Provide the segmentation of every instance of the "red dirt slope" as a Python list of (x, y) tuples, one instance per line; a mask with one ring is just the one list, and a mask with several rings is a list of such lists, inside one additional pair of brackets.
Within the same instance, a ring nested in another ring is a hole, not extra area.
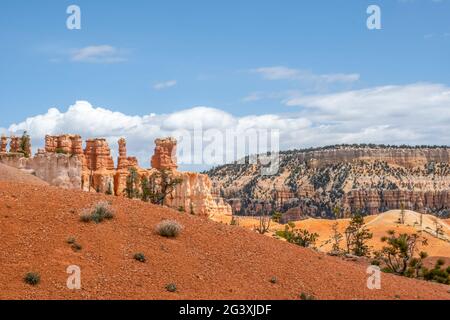
[[(369, 290), (366, 286), (367, 277), (365, 266), (347, 262), (248, 231), (239, 227), (224, 225), (172, 210), (136, 201), (49, 187), (0, 182), (0, 266), (2, 273), (0, 280), (0, 299), (298, 299), (301, 292), (323, 299), (450, 299), (450, 287), (383, 274), (381, 290)], [(102, 199), (110, 200), (117, 212), (115, 219), (99, 224), (86, 224), (79, 221), (79, 216), (83, 208), (87, 207)], [(154, 226), (167, 217), (179, 221), (185, 228), (177, 239), (165, 239), (154, 233)], [(70, 265), (79, 265), (82, 272), (82, 290), (72, 291), (66, 288), (67, 277), (66, 268)], [(23, 282), (24, 274), (31, 271), (40, 272), (42, 282), (34, 288)], [(74, 236), (83, 247), (81, 251), (75, 253), (66, 242), (68, 236)], [(147, 263), (139, 263), (132, 258), (136, 252), (143, 252), (147, 258)], [(165, 285), (175, 283), (178, 289), (177, 293), (166, 292)], [(269, 281), (274, 276), (279, 280), (274, 284)]]

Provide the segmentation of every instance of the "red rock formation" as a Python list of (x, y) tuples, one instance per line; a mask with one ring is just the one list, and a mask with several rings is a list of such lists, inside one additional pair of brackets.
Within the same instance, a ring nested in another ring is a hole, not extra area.
[(213, 197), (212, 192), (212, 183), (207, 175), (191, 172), (178, 172), (174, 171), (174, 177), (182, 179), (182, 183), (176, 186), (174, 192), (166, 197), (165, 205), (176, 209), (183, 208), (186, 212), (200, 216), (209, 217), (216, 215), (232, 215), (231, 205), (225, 203), (223, 199), (219, 197)]
[(7, 151), (8, 138), (6, 136), (2, 136), (0, 142), (0, 153), (6, 153)]
[(132, 167), (138, 168), (138, 161), (136, 157), (127, 157), (126, 141), (124, 138), (120, 138), (118, 142), (119, 146), (119, 154), (117, 168), (119, 170), (128, 169)]
[(125, 158), (126, 157), (127, 157), (126, 140), (124, 138), (120, 138), (118, 141), (119, 149), (119, 157)]
[(114, 184), (114, 177), (116, 172), (113, 159), (111, 155), (111, 151), (105, 138), (98, 138), (96, 139), (92, 139), (86, 140), (86, 146), (84, 152), (83, 160), (82, 183), (82, 189), (86, 191), (114, 194), (115, 187)]
[(156, 145), (154, 154), (151, 161), (152, 168), (159, 170), (163, 170), (168, 169), (168, 170), (177, 169), (176, 151), (176, 147), (177, 143), (175, 139), (171, 138), (166, 138), (164, 139), (157, 139), (155, 142)]
[(10, 147), (10, 153), (16, 153), (20, 151), (20, 139), (19, 137), (11, 136)]
[(119, 153), (117, 167), (117, 171), (114, 176), (114, 193), (117, 195), (123, 195), (125, 191), (126, 187), (127, 179), (129, 175), (129, 169), (134, 168), (137, 170), (141, 171), (138, 165), (138, 161), (136, 157), (127, 157), (126, 139), (122, 138), (118, 140), (119, 149)]
[(109, 146), (106, 140), (107, 139), (99, 138), (97, 139), (90, 139), (86, 141), (86, 147), (84, 153), (87, 169), (92, 171), (105, 170), (114, 170), (114, 163)]
[[(196, 215), (209, 216), (220, 214), (231, 214), (231, 207), (224, 202), (222, 198), (213, 195), (211, 181), (207, 175), (196, 173), (175, 171), (177, 167), (175, 155), (177, 141), (171, 138), (156, 140), (155, 154), (151, 161), (154, 168), (148, 170), (139, 168), (137, 158), (127, 156), (126, 143), (125, 139), (118, 140), (119, 152), (117, 168), (115, 168), (110, 149), (106, 139), (88, 139), (83, 153), (81, 137), (73, 135), (49, 136), (45, 137), (45, 150), (40, 150), (36, 156), (28, 159), (21, 156), (13, 157), (9, 155), (1, 155), (0, 162), (5, 162), (9, 165), (28, 170), (33, 170), (38, 177), (54, 185), (66, 188), (80, 189), (85, 191), (113, 194), (120, 196), (124, 194), (130, 167), (136, 169), (139, 180), (144, 177), (149, 178), (154, 174), (158, 175), (162, 170), (169, 169), (171, 175), (175, 178), (180, 178), (182, 181), (166, 199), (165, 205), (177, 209), (183, 207), (186, 211)], [(19, 138), (13, 138), (11, 144), (12, 152), (16, 152), (20, 147)], [(137, 187), (141, 188), (140, 180)]]
[(77, 135), (64, 135), (54, 136), (46, 135), (45, 140), (45, 152), (52, 153), (62, 153), (74, 155), (82, 155), (83, 153), (81, 136)]

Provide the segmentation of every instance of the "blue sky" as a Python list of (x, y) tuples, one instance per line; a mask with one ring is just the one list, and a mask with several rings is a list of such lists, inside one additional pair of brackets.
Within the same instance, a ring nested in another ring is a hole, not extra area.
[[(2, 0), (0, 7), (0, 85), (0, 128), (10, 132), (27, 129), (39, 136), (46, 127), (52, 133), (68, 124), (63, 122), (42, 128), (37, 115), (47, 116), (49, 108), (56, 108), (63, 114), (78, 101), (88, 101), (94, 111), (99, 107), (120, 112), (125, 116), (169, 115), (198, 106), (205, 106), (204, 113), (212, 112), (228, 114), (235, 120), (257, 116), (272, 115), (298, 123), (307, 123), (286, 133), (285, 148), (297, 147), (296, 141), (304, 139), (298, 146), (305, 146), (344, 142), (441, 143), (448, 139), (445, 129), (448, 117), (433, 127), (432, 119), (424, 119), (416, 108), (406, 120), (413, 124), (400, 128), (399, 121), (405, 109), (400, 109), (375, 123), (369, 119), (361, 126), (355, 117), (368, 111), (361, 107), (366, 96), (372, 97), (371, 108), (395, 109), (398, 105), (420, 108), (439, 100), (426, 114), (441, 117), (450, 107), (447, 97), (450, 85), (450, 0), (408, 0), (370, 1), (358, 0), (208, 1), (204, 0), (182, 1), (99, 1), (50, 1)], [(367, 8), (371, 4), (380, 5), (382, 14), (382, 30), (368, 30), (366, 26)], [(82, 15), (82, 30), (66, 29), (66, 8), (72, 4), (79, 5)], [(319, 140), (313, 138), (318, 127), (338, 125)], [(366, 133), (372, 123), (375, 131), (384, 126), (397, 131), (383, 135)], [(81, 132), (114, 137), (119, 134), (85, 128)], [(344, 98), (343, 105), (330, 105), (329, 100), (336, 101)], [(387, 102), (374, 95), (381, 90), (383, 99), (390, 98)], [(420, 121), (429, 128), (419, 132)], [(35, 117), (33, 121), (23, 122), (27, 117)], [(348, 107), (347, 114), (342, 114), (341, 109)], [(429, 100), (417, 102), (425, 95)], [(390, 103), (400, 101), (391, 108)]]

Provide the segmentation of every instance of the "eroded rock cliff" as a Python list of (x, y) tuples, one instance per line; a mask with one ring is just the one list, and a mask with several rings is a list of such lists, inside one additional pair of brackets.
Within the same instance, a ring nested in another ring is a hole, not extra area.
[(280, 211), (284, 213), (286, 220), (296, 220), (308, 216), (319, 217), (348, 216), (352, 213), (359, 211), (366, 214), (374, 214), (403, 206), (407, 209), (444, 216), (448, 216), (450, 205), (449, 191), (450, 187), (450, 148), (442, 147), (342, 146), (336, 146), (322, 149), (284, 152), (280, 153), (280, 169), (274, 176), (261, 176), (261, 165), (240, 164), (232, 164), (219, 167), (207, 172), (216, 188), (232, 204), (234, 213), (250, 215), (263, 211)]

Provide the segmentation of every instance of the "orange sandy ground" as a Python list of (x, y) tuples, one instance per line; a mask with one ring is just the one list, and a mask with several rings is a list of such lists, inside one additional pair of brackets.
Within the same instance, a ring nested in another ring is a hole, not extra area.
[[(142, 202), (109, 196), (64, 190), (47, 186), (35, 186), (16, 183), (0, 182), (0, 266), (2, 273), (0, 280), (0, 299), (298, 299), (303, 292), (322, 299), (450, 299), (450, 287), (386, 274), (382, 274), (382, 290), (367, 290), (366, 266), (346, 261), (255, 233), (240, 227), (226, 225)], [(79, 216), (83, 209), (103, 199), (111, 201), (116, 212), (115, 219), (97, 225), (79, 222)], [(162, 219), (176, 219), (185, 228), (177, 239), (162, 238), (153, 230)], [(82, 272), (82, 290), (69, 290), (66, 286), (66, 268), (70, 265), (79, 265)], [(40, 272), (42, 282), (35, 287), (24, 284), (23, 277), (29, 271)], [(78, 252), (73, 251), (66, 241), (72, 235), (83, 248)], [(147, 263), (136, 262), (132, 256), (137, 252), (143, 252), (147, 258)], [(177, 293), (166, 292), (165, 287), (168, 283), (175, 283), (178, 289)], [(274, 284), (269, 281), (274, 276), (279, 280)]]

